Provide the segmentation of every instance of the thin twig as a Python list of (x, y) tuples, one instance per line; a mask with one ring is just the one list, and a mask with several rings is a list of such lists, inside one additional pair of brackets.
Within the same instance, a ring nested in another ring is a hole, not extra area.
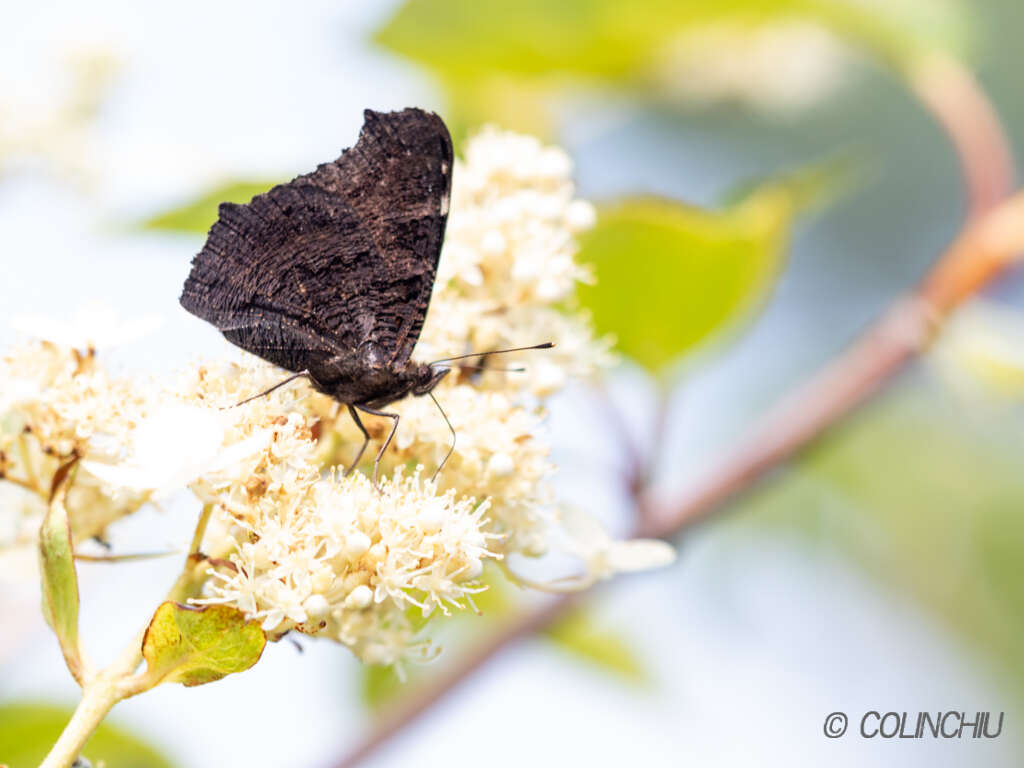
[[(886, 384), (925, 347), (947, 314), (1003, 271), (1009, 254), (994, 251), (977, 220), (1007, 196), (1012, 188), (1013, 164), (1008, 141), (993, 107), (971, 74), (952, 58), (930, 57), (909, 73), (910, 87), (948, 135), (961, 165), (968, 211), (965, 227), (915, 291), (897, 300), (893, 307), (832, 363), (785, 399), (693, 490), (671, 503), (659, 505), (652, 514), (639, 517), (639, 534), (672, 537), (698, 523), (747, 488), (765, 472), (787, 460)], [(388, 741), (505, 648), (544, 629), (559, 618), (581, 595), (561, 597), (526, 613), (468, 653), (393, 709), (354, 750), (334, 765), (338, 768), (351, 768)], [(647, 506), (646, 499), (636, 498), (638, 505)]]
[(76, 561), (99, 563), (117, 563), (146, 560), (167, 557), (181, 554), (181, 550), (170, 550), (166, 551), (141, 553), (111, 554), (102, 554), (98, 555), (75, 552), (73, 556)]
[(1001, 125), (998, 114), (971, 72), (949, 54), (934, 52), (920, 58), (908, 73), (907, 80), (914, 93), (946, 133), (960, 161), (969, 217), (977, 216), (1003, 199), (1014, 186), (1014, 164), (1009, 141)]
[(605, 382), (601, 382), (595, 385), (593, 390), (602, 414), (608, 427), (611, 431), (624, 460), (623, 473), (627, 487), (634, 488), (640, 480), (647, 462), (644, 455), (630, 431), (622, 411), (615, 403)]
[(535, 609), (512, 621), (503, 629), (497, 630), (485, 640), (461, 656), (454, 665), (422, 688), (406, 703), (393, 708), (388, 715), (380, 720), (368, 737), (336, 764), (336, 768), (351, 768), (357, 765), (401, 730), (408, 725), (504, 649), (541, 631), (552, 624), (572, 606), (578, 603), (579, 593), (558, 596), (550, 600), (542, 607)]

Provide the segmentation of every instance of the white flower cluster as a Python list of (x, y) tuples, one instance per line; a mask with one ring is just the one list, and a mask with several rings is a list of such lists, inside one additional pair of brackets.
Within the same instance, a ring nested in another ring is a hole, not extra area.
[[(435, 292), (416, 358), (422, 360), (553, 340), (557, 347), (519, 358), (528, 373), (455, 370), (433, 391), (458, 435), (455, 450), (436, 480), (432, 475), (450, 449), (452, 432), (430, 398), (409, 398), (391, 406), (402, 416), (396, 437), (385, 458), (379, 491), (367, 476), (375, 452), (348, 478), (337, 471), (353, 457), (363, 438), (339, 404), (298, 382), (236, 407), (227, 408), (280, 382), (283, 372), (251, 356), (192, 366), (170, 387), (109, 377), (92, 353), (44, 342), (13, 351), (0, 374), (2, 475), (45, 498), (49, 479), (61, 461), (77, 460), (79, 468), (67, 500), (76, 539), (103, 534), (111, 521), (187, 486), (203, 505), (205, 528), (200, 547), (208, 562), (205, 585), (193, 602), (228, 604), (257, 620), (272, 639), (293, 631), (335, 639), (368, 663), (392, 663), (429, 654), (429, 644), (417, 637), (420, 619), (471, 605), (487, 560), (546, 553), (561, 520), (546, 478), (554, 471), (543, 436), (541, 399), (563, 385), (567, 371), (589, 373), (607, 363), (607, 345), (593, 338), (586, 317), (573, 308), (573, 287), (588, 274), (575, 261), (575, 234), (594, 221), (590, 204), (574, 199), (568, 156), (532, 139), (488, 130), (473, 140), (455, 174), (450, 224)], [(587, 530), (575, 552), (584, 570), (574, 587), (626, 570), (665, 563), (672, 550), (660, 543), (638, 563), (636, 549), (574, 523), (567, 532)], [(392, 422), (373, 418), (366, 426), (379, 442)], [(504, 368), (508, 361), (489, 357), (466, 362)]]
[(592, 279), (588, 271), (575, 261), (577, 234), (593, 226), (597, 216), (590, 202), (574, 198), (571, 160), (562, 149), (543, 146), (537, 139), (488, 127), (468, 142), (464, 162), (455, 163), (452, 206), (430, 313), (416, 352), (419, 359), (431, 360), (473, 351), (524, 346), (554, 340), (557, 348), (548, 352), (503, 356), (498, 367), (525, 366), (526, 372), (487, 377), (480, 383), (507, 392), (510, 388), (529, 391), (542, 398), (562, 388), (568, 377), (586, 376), (609, 362), (607, 342), (594, 339), (587, 320), (572, 303), (577, 282)]

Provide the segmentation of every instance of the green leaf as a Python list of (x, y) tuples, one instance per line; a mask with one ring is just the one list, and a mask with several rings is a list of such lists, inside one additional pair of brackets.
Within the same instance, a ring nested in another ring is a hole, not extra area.
[(414, 684), (411, 679), (402, 680), (393, 666), (387, 666), (363, 664), (360, 668), (359, 695), (361, 700), (365, 707), (374, 712), (381, 712), (391, 702), (401, 695), (407, 686)]
[(632, 682), (646, 682), (648, 678), (646, 671), (624, 637), (610, 630), (598, 626), (588, 612), (575, 610), (561, 619), (546, 630), (546, 637), (560, 647), (575, 656), (605, 671)]
[(256, 621), (246, 621), (243, 612), (230, 606), (216, 605), (194, 608), (171, 602), (165, 602), (158, 607), (147, 629), (143, 642), (143, 655), (147, 663), (146, 675), (156, 684), (167, 682), (180, 682), (187, 686), (199, 685), (217, 680), (229, 674), (246, 670), (259, 660), (266, 642), (266, 636)]
[[(375, 36), (376, 42), (436, 72), (454, 96), (452, 107), (478, 111), (480, 119), (497, 119), (506, 111), (497, 95), (517, 82), (541, 90), (568, 82), (598, 82), (629, 87), (632, 93), (652, 84), (657, 68), (685, 35), (694, 35), (727, 24), (745, 28), (799, 20), (823, 24), (835, 34), (901, 68), (928, 50), (964, 51), (971, 46), (972, 30), (967, 5), (960, 0), (866, 0), (854, 3), (849, 0), (634, 0), (626, 13), (618, 0), (493, 0), (484, 4), (458, 0), (407, 0)], [(470, 105), (464, 102), (476, 96), (479, 101)]]
[(789, 171), (768, 176), (762, 175), (746, 179), (726, 190), (720, 202), (724, 206), (742, 205), (745, 200), (763, 190), (774, 189), (788, 197), (794, 213), (801, 213), (823, 209), (873, 178), (876, 172), (869, 158), (850, 150), (836, 153), (817, 162), (810, 163)]
[[(0, 761), (11, 768), (36, 768), (53, 746), (72, 714), (71, 709), (38, 703), (13, 702), (0, 705)], [(172, 763), (153, 748), (122, 728), (103, 722), (93, 734), (83, 749), (83, 754), (96, 766), (101, 761), (108, 768), (172, 768)]]
[[(486, 561), (484, 570), (478, 581), (479, 585), (487, 588), (473, 595), (473, 603), (481, 615), (492, 619), (508, 615), (516, 605), (516, 599), (513, 595), (509, 582), (502, 570), (491, 561)], [(469, 618), (475, 623), (479, 617), (474, 615)]]
[(67, 488), (73, 475), (74, 463), (68, 463), (58, 468), (53, 481), (53, 490), (46, 515), (41, 526), (39, 542), (41, 583), (44, 615), (58, 638), (67, 666), (76, 680), (81, 680), (82, 666), (78, 626), (79, 610), (79, 593), (68, 514), (64, 504)]
[(752, 534), (761, 541), (764, 527), (795, 532), (817, 546), (830, 546), (844, 553), (888, 594), (909, 594), (996, 667), (1024, 702), (1024, 570), (1020, 569), (1024, 550), (1024, 478), (1021, 468), (1020, 436), (1024, 430), (1022, 411), (994, 402), (965, 402), (919, 374), (905, 381), (817, 444), (793, 466), (740, 504), (737, 524), (756, 527)]
[(620, 351), (652, 371), (659, 372), (747, 314), (764, 300), (779, 274), (787, 241), (793, 205), (785, 189), (765, 186), (738, 205), (721, 212), (707, 211), (662, 199), (631, 199), (600, 209), (597, 225), (582, 237), (580, 260), (593, 266), (597, 279), (595, 285), (579, 287), (580, 302), (591, 311), (597, 332), (615, 336)]
[(247, 203), (256, 195), (267, 191), (278, 182), (262, 180), (237, 180), (224, 183), (204, 193), (198, 197), (180, 206), (158, 214), (142, 222), (141, 228), (147, 230), (206, 234), (217, 217), (218, 207), (222, 202)]

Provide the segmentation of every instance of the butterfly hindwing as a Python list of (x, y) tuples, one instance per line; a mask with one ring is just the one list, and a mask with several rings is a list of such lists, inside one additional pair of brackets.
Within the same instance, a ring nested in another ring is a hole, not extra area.
[(452, 160), (451, 141), (439, 117), (417, 109), (384, 114), (367, 111), (359, 141), (336, 160), (256, 197), (247, 205), (223, 204), (202, 251), (196, 257), (180, 301), (186, 309), (216, 325), (231, 342), (290, 370), (312, 369), (329, 358), (356, 358), (373, 365), (407, 363), (423, 324), (432, 289), (447, 216)]

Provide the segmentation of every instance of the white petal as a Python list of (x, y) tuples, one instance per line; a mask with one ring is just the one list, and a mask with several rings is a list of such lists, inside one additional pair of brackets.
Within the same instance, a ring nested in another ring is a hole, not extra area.
[(8, 377), (0, 387), (0, 416), (12, 408), (39, 395), (40, 386), (38, 382), (28, 379)]
[(586, 558), (595, 553), (603, 552), (612, 544), (612, 540), (602, 525), (595, 517), (576, 508), (569, 507), (561, 511), (560, 521), (561, 526), (569, 537), (571, 548)]
[(220, 451), (225, 431), (223, 415), (211, 409), (185, 405), (172, 405), (160, 408), (140, 424), (133, 438), (131, 463), (143, 466), (162, 464), (180, 465), (184, 464), (207, 463)]
[[(143, 492), (152, 491), (158, 497), (164, 497), (189, 484), (215, 464), (215, 460), (220, 452), (225, 430), (223, 417), (219, 412), (194, 406), (175, 405), (162, 408), (142, 422), (134, 434), (130, 454), (120, 465), (114, 465), (84, 460), (83, 467), (110, 486)], [(251, 447), (246, 440), (246, 451)]]
[(266, 429), (255, 433), (246, 439), (225, 448), (219, 452), (204, 470), (204, 474), (223, 471), (232, 468), (247, 458), (265, 449), (269, 444), (273, 436), (273, 429)]
[(151, 490), (161, 485), (164, 478), (159, 476), (155, 476), (139, 467), (125, 464), (117, 465), (89, 460), (82, 460), (81, 467), (110, 487), (133, 490), (143, 492)]
[(626, 541), (617, 541), (612, 544), (607, 555), (609, 564), (615, 572), (626, 572), (646, 570), (665, 566), (673, 562), (676, 556), (674, 548), (666, 542), (654, 539), (635, 539)]

